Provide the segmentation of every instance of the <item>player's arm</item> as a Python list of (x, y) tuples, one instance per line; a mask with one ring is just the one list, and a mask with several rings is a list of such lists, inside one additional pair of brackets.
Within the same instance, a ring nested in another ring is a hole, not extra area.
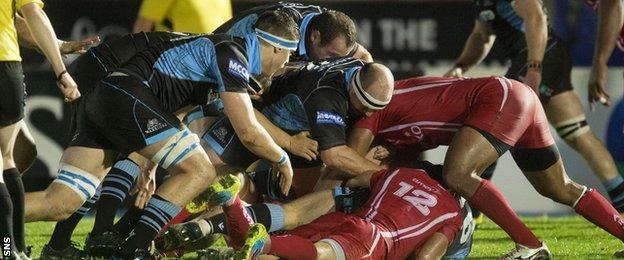
[(254, 109), (254, 113), (259, 123), (263, 126), (274, 141), (281, 147), (291, 152), (291, 153), (311, 161), (312, 160), (316, 159), (318, 153), (317, 151), (318, 143), (312, 139), (309, 133), (304, 131), (292, 136), (285, 132), (283, 130), (276, 126), (258, 110)]
[(30, 2), (20, 7), (20, 12), (24, 17), (32, 37), (51, 65), (57, 78), (57, 84), (68, 102), (76, 99), (81, 96), (76, 84), (72, 78), (67, 72), (58, 47), (55, 33), (47, 16), (40, 6), (38, 2)]
[(445, 74), (445, 76), (460, 77), (472, 67), (480, 63), (487, 55), (490, 51), (496, 37), (491, 27), (487, 22), (476, 20), (472, 31), (465, 43), (463, 51), (457, 60), (454, 67)]
[(414, 254), (414, 259), (423, 260), (438, 259), (442, 259), (442, 258), (446, 252), (449, 242), (447, 236), (441, 233), (436, 232), (429, 238), (425, 242), (418, 251), (418, 253)]
[(588, 101), (590, 105), (590, 109), (594, 111), (594, 102), (599, 101), (605, 105), (609, 105), (609, 96), (605, 88), (607, 72), (607, 62), (613, 51), (619, 34), (624, 24), (624, 3), (620, 0), (600, 0), (598, 7), (598, 26), (591, 73), (588, 85)]
[[(60, 51), (62, 55), (69, 54), (77, 53), (81, 54), (86, 52), (87, 48), (91, 46), (100, 42), (100, 38), (97, 36), (92, 36), (79, 41), (65, 41), (57, 39), (57, 44)], [(30, 33), (28, 26), (25, 19), (16, 13), (14, 21), (18, 37), (19, 45), (23, 47), (36, 50), (42, 52), (37, 45), (37, 44)]]
[(540, 0), (524, 0), (522, 1), (515, 1), (513, 7), (515, 12), (524, 20), (525, 26), (525, 35), (528, 53), (527, 56), (527, 71), (523, 81), (537, 92), (541, 81), (541, 64), (544, 56), (548, 35), (547, 24), (547, 20), (542, 8), (542, 4)]
[(289, 159), (286, 154), (273, 140), (268, 133), (260, 124), (254, 114), (250, 98), (247, 93), (229, 92), (222, 92), (220, 96), (224, 104), (224, 112), (228, 117), (234, 129), (242, 144), (253, 153), (259, 156), (277, 164), (279, 171), (282, 175), (280, 179), (280, 185), (284, 194), (288, 194), (292, 180), (292, 170)]
[(345, 145), (340, 145), (320, 152), (322, 160), (328, 167), (339, 170), (352, 177), (385, 169), (385, 168), (370, 161), (354, 150)]
[(137, 33), (142, 31), (147, 32), (153, 31), (156, 24), (162, 22), (166, 16), (167, 12), (170, 7), (174, 2), (173, 0), (143, 0), (136, 20), (133, 26), (133, 33)]

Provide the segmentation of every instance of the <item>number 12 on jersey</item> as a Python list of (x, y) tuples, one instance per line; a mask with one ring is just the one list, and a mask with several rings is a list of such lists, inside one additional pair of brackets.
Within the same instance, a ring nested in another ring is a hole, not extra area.
[(403, 181), (398, 184), (402, 186), (393, 193), (393, 194), (400, 197), (414, 206), (419, 212), (425, 216), (430, 215), (430, 207), (434, 207), (437, 203), (437, 198), (434, 196), (420, 189), (416, 189), (411, 185)]

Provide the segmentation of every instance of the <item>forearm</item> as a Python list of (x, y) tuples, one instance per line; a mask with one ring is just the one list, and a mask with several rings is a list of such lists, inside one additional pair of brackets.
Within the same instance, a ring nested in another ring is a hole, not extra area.
[(525, 36), (528, 50), (527, 61), (541, 63), (543, 59), (548, 35), (546, 20), (545, 16), (541, 15), (534, 15), (525, 20), (525, 24), (526, 28)]
[(55, 33), (45, 12), (35, 4), (27, 4), (21, 9), (32, 37), (51, 65), (56, 75), (60, 74), (65, 68), (58, 46), (57, 40)]
[(465, 44), (464, 48), (461, 55), (458, 59), (456, 65), (461, 68), (463, 72), (467, 71), (472, 67), (480, 63), (486, 57), (489, 52), (491, 48), (493, 43), (493, 39), (489, 36), (478, 33), (471, 33)]
[(594, 63), (606, 64), (614, 49), (619, 33), (624, 25), (624, 6), (621, 2), (621, 0), (601, 0), (598, 7), (598, 22), (597, 37), (594, 52)]
[(281, 159), (285, 152), (276, 144), (268, 133), (259, 123), (256, 122), (251, 124), (251, 126), (243, 130), (242, 133), (237, 133), (243, 145), (253, 153), (259, 156), (272, 162), (277, 162)]
[(285, 149), (290, 149), (290, 140), (291, 136), (275, 125), (258, 110), (254, 109), (254, 113), (258, 122), (267, 132), (277, 145)]
[(341, 146), (332, 148), (334, 150), (329, 153), (321, 153), (323, 161), (327, 166), (333, 169), (338, 170), (345, 173), (351, 177), (360, 175), (385, 169), (385, 168), (370, 161), (365, 158), (352, 149), (346, 146)]

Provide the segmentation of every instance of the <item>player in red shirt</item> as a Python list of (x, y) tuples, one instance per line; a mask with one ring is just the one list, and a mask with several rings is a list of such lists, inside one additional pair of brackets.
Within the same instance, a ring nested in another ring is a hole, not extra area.
[(393, 99), (386, 108), (356, 123), (348, 144), (359, 152), (369, 148), (374, 136), (378, 136), (397, 147), (399, 154), (413, 157), (423, 151), (442, 145), (449, 145), (442, 172), (445, 181), (449, 188), (468, 200), (473, 207), (481, 211), (507, 232), (517, 245), (504, 259), (547, 257), (550, 253), (547, 248), (520, 220), (497, 188), (490, 182), (479, 177), (482, 171), (510, 148), (514, 159), (527, 178), (539, 193), (556, 201), (571, 206), (581, 215), (620, 239), (624, 239), (624, 231), (620, 215), (603, 196), (596, 191), (571, 181), (567, 176), (554, 141), (549, 130), (547, 118), (537, 96), (529, 87), (519, 82), (501, 77), (477, 78), (463, 78), (422, 77), (396, 81)]
[(269, 254), (288, 259), (404, 259), (416, 251), (419, 259), (426, 256), (438, 259), (444, 255), (446, 248), (461, 228), (464, 216), (454, 196), (434, 180), (430, 178), (424, 170), (404, 168), (389, 169), (374, 173), (364, 174), (348, 181), (347, 186), (370, 186), (372, 191), (370, 199), (361, 207), (352, 214), (333, 212), (320, 217), (308, 224), (299, 227), (282, 235), (267, 235), (265, 229), (252, 222), (236, 193), (238, 179), (232, 176), (224, 177), (211, 187), (216, 197), (230, 199), (224, 206), (231, 244), (237, 249), (242, 249), (234, 259), (246, 259), (260, 253)]

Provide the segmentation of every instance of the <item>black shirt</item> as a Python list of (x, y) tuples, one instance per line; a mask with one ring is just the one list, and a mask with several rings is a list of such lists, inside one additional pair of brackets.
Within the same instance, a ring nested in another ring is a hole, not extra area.
[(351, 58), (339, 58), (329, 60), (305, 63), (299, 68), (291, 71), (274, 79), (272, 84), (263, 97), (266, 106), (260, 110), (277, 126), (288, 131), (310, 131), (311, 135), (319, 144), (319, 150), (326, 150), (333, 147), (346, 144), (346, 131), (351, 122), (349, 96), (349, 89), (351, 80), (357, 70), (363, 66), (365, 62)]

